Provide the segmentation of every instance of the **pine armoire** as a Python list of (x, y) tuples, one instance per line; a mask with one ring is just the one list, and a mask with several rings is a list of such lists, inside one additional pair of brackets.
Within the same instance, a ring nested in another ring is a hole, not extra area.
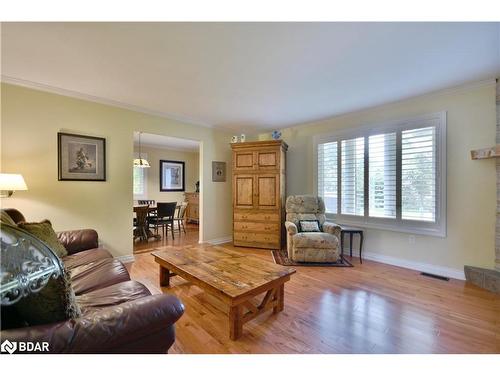
[(285, 173), (287, 144), (281, 140), (235, 143), (231, 144), (233, 155), (233, 181), (233, 242), (235, 246), (241, 246), (274, 249), (280, 249), (284, 240), (284, 231), (283, 227), (285, 198)]

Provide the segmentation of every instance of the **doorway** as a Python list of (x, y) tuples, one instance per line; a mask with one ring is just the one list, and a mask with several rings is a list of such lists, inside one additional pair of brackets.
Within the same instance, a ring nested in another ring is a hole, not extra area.
[(134, 138), (133, 191), (134, 231), (134, 254), (148, 252), (163, 246), (184, 246), (198, 243), (201, 223), (200, 212), (200, 192), (201, 150), (199, 141), (135, 131)]

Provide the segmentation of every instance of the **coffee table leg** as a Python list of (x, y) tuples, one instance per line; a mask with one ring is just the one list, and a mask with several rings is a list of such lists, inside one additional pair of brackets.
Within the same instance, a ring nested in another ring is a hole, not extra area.
[(170, 286), (170, 271), (166, 268), (160, 265), (159, 268), (159, 280), (160, 286), (166, 286), (166, 287)]
[(280, 286), (276, 288), (276, 304), (273, 309), (273, 313), (277, 313), (283, 311), (284, 309), (284, 284), (281, 284)]
[(229, 316), (230, 332), (230, 336), (231, 340), (236, 340), (240, 337), (241, 337), (243, 329), (242, 314), (242, 308), (241, 304), (236, 306), (232, 306), (230, 307)]

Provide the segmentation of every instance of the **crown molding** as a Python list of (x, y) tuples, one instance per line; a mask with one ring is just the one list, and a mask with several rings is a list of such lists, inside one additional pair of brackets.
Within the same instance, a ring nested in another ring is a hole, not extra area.
[[(321, 124), (328, 122), (334, 119), (338, 119), (355, 115), (360, 115), (385, 107), (390, 108), (395, 107), (409, 101), (420, 100), (442, 96), (449, 95), (456, 93), (472, 90), (484, 87), (492, 86), (496, 86), (496, 79), (494, 78), (476, 81), (441, 89), (431, 91), (418, 95), (405, 97), (392, 101), (371, 106), (364, 108), (317, 119), (292, 125), (282, 127), (278, 130), (297, 129), (307, 126)], [(270, 133), (268, 132), (259, 133), (261, 134)]]
[[(186, 124), (210, 128), (216, 128), (211, 124), (205, 123), (188, 118), (183, 117), (164, 112), (152, 110), (131, 104), (104, 98), (71, 90), (61, 88), (45, 84), (23, 79), (13, 77), (5, 75), (0, 75), (0, 82), (55, 94), (88, 101), (142, 113), (175, 121), (181, 122)], [(221, 130), (225, 130), (227, 129), (217, 127)]]

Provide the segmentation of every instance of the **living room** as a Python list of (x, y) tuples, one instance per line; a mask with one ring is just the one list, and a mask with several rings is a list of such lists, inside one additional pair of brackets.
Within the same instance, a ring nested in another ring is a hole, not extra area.
[(477, 22), (2, 22), (1, 112), (2, 268), (2, 350), (26, 354), (22, 342), (52, 353), (123, 354), (496, 354), (500, 354), (500, 264), (497, 147), (500, 137), (500, 22)]

